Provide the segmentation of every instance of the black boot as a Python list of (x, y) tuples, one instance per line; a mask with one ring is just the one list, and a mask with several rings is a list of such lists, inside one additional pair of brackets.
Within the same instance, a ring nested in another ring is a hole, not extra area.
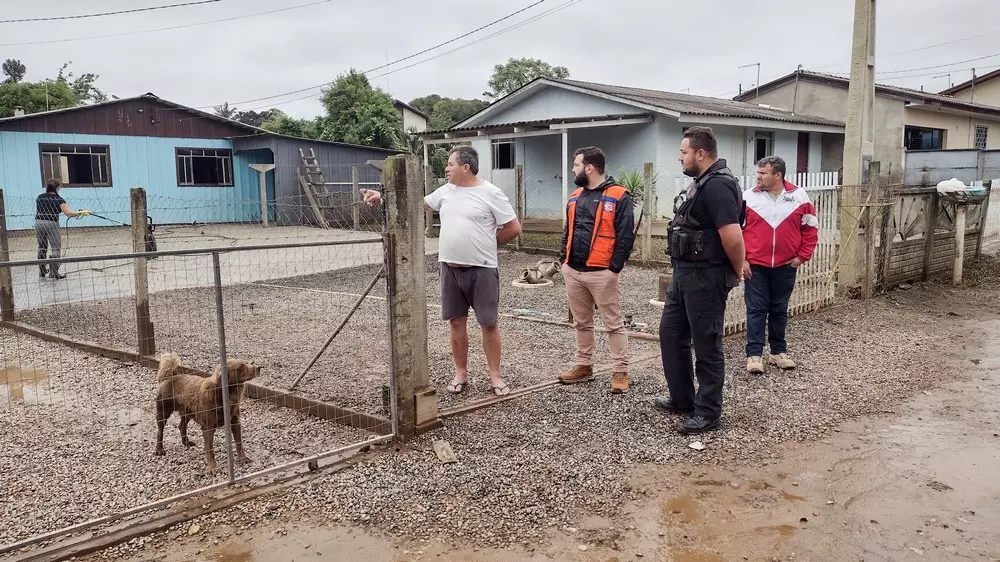
[(47, 269), (45, 265), (39, 265), (39, 271), (40, 269), (39, 277), (42, 278), (46, 277), (47, 273)]
[(66, 276), (59, 273), (59, 264), (52, 264), (49, 271), (49, 277), (53, 279), (64, 279)]

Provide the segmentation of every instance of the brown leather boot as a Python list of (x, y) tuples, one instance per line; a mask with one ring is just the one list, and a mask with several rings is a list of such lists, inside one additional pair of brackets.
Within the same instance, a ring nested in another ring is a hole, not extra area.
[(572, 384), (591, 381), (594, 379), (592, 366), (582, 365), (577, 365), (568, 373), (559, 376), (560, 382), (564, 384)]
[(611, 393), (618, 394), (627, 392), (629, 388), (629, 379), (627, 373), (621, 372), (613, 372), (611, 378)]

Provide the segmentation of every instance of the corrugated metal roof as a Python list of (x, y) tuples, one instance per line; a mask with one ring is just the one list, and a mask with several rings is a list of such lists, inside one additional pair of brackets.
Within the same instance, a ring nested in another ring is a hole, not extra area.
[(644, 118), (651, 117), (650, 113), (637, 113), (635, 114), (617, 114), (598, 116), (592, 116), (573, 118), (556, 118), (541, 120), (534, 120), (485, 125), (481, 126), (458, 127), (454, 128), (426, 131), (418, 133), (418, 136), (434, 135), (447, 133), (476, 131), (486, 129), (499, 129), (519, 127), (529, 128), (536, 127), (540, 127), (545, 128), (551, 125), (556, 124), (582, 123), (596, 121), (605, 121)]
[(844, 123), (811, 115), (795, 114), (784, 110), (764, 107), (739, 101), (640, 88), (609, 85), (597, 83), (563, 79), (548, 79), (548, 81), (593, 91), (687, 115), (696, 115), (737, 118), (759, 119), (791, 123), (837, 126), (843, 126)]
[[(956, 99), (950, 96), (884, 84), (876, 84), (876, 93), (898, 97), (914, 102), (934, 104), (983, 114), (1000, 116), (1000, 107), (972, 103)], [(831, 74), (803, 70), (798, 72), (799, 79), (826, 82), (848, 87), (850, 83), (849, 78)], [(790, 81), (796, 77), (796, 71), (760, 86), (760, 91), (767, 91)], [(754, 90), (749, 90), (733, 99), (738, 100), (748, 99), (754, 95)]]

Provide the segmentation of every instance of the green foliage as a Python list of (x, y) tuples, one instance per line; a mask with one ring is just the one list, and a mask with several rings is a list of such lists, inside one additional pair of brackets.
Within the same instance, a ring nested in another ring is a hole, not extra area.
[(16, 83), (23, 80), (27, 72), (25, 65), (16, 59), (7, 59), (2, 65), (2, 74), (7, 77), (4, 81), (5, 83), (10, 82)]
[(322, 120), (320, 138), (324, 140), (393, 149), (404, 149), (402, 118), (396, 112), (393, 99), (380, 89), (372, 87), (367, 76), (352, 69), (346, 74), (340, 75), (330, 87), (323, 90), (321, 100), (327, 112), (327, 116)]
[[(633, 198), (637, 203), (643, 200), (645, 193), (644, 172), (640, 170), (631, 170), (621, 167), (615, 178), (617, 183), (628, 190)], [(652, 186), (655, 191), (658, 175), (654, 172), (652, 179)]]
[(91, 73), (86, 73), (73, 80), (69, 80), (74, 76), (72, 72), (63, 75), (71, 63), (70, 61), (64, 64), (60, 69), (57, 77), (57, 81), (67, 82), (74, 92), (80, 104), (89, 103), (101, 103), (108, 100), (107, 95), (101, 90), (97, 88), (94, 84), (99, 77), (99, 75)]
[(19, 106), (23, 107), (26, 113), (35, 113), (78, 106), (79, 99), (74, 91), (66, 81), (48, 80), (40, 82), (6, 82), (0, 85), (0, 117), (9, 117), (14, 115), (14, 108)]
[(321, 139), (321, 117), (314, 120), (306, 119), (297, 119), (289, 116), (282, 111), (277, 109), (270, 109), (268, 113), (267, 117), (259, 126), (264, 129), (276, 133), (291, 136), (312, 139)]
[(276, 110), (256, 111), (251, 110), (243, 111), (238, 111), (233, 107), (234, 112), (233, 119), (241, 123), (255, 127), (259, 127), (270, 118), (271, 113)]
[(230, 107), (227, 100), (223, 105), (213, 107), (216, 115), (229, 119), (233, 119), (237, 113), (237, 107)]
[(496, 64), (492, 76), (488, 84), (491, 90), (485, 94), (489, 98), (499, 98), (509, 94), (533, 80), (540, 77), (559, 78), (569, 78), (569, 72), (567, 68), (562, 66), (553, 66), (539, 59), (524, 58), (518, 59), (510, 58), (506, 64)]
[(428, 130), (440, 130), (450, 128), (477, 113), (490, 104), (486, 101), (476, 99), (444, 98), (435, 94), (413, 100), (410, 104), (429, 115)]

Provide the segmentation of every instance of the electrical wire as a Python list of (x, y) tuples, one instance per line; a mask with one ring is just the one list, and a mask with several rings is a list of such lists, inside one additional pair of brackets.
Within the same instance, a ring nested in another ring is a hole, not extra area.
[[(539, 0), (534, 3), (463, 34), (413, 54), (364, 71), (361, 74), (366, 74), (387, 68), (404, 61), (412, 59), (418, 56), (455, 42), (466, 37), (509, 19), (545, 2), (547, 0)], [(231, 102), (232, 105), (239, 105), (264, 101), (311, 91), (332, 85), (334, 80), (316, 85), (269, 96), (239, 101)], [(210, 109), (222, 104), (209, 105), (197, 107), (197, 109)], [(389, 73), (379, 75), (384, 76)]]
[(34, 41), (7, 43), (0, 43), (0, 47), (50, 44), (99, 39), (115, 38), (157, 32), (174, 30), (225, 22), (278, 13), (310, 7), (330, 3), (332, 0), (320, 0), (318, 1), (260, 12), (218, 19), (171, 26), (167, 27), (103, 35), (96, 35), (84, 37), (62, 38)]
[(107, 12), (62, 16), (0, 20), (0, 24), (52, 21), (91, 18), (127, 14), (191, 6), (220, 2), (222, 0), (198, 0), (196, 1), (166, 5)]
[[(397, 68), (369, 77), (371, 81), (394, 73), (414, 67), (469, 47), (523, 26), (579, 3), (583, 0), (568, 0), (568, 1), (528, 19), (463, 45), (402, 67)], [(264, 105), (252, 107), (247, 111), (255, 111), (261, 109), (271, 108), (286, 104), (313, 98), (316, 93), (309, 93), (308, 95)], [(272, 98), (295, 94), (310, 89), (306, 89), (270, 97)]]
[[(925, 50), (945, 46), (951, 45), (967, 41), (994, 35), (1000, 34), (1000, 30), (989, 32), (973, 36), (966, 37), (941, 43), (904, 50), (881, 55), (876, 54), (876, 60)], [(815, 70), (839, 65), (840, 63), (825, 64), (827, 65), (809, 67)]]

